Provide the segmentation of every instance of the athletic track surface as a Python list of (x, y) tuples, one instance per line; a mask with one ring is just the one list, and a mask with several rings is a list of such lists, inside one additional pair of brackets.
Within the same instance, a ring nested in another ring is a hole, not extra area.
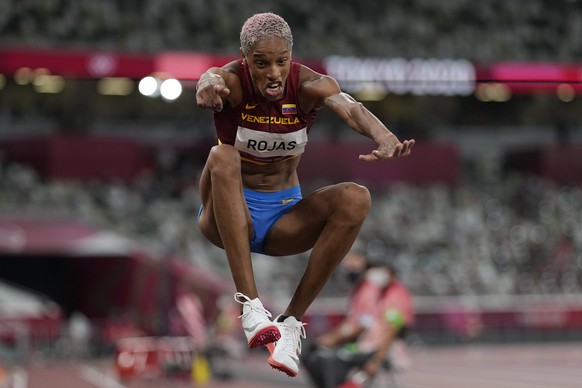
[[(421, 347), (412, 354), (412, 366), (407, 370), (383, 377), (380, 387), (417, 388), (582, 388), (582, 343), (560, 344), (503, 345), (466, 345), (450, 347)], [(102, 360), (89, 362), (47, 363), (10, 368), (7, 388), (182, 388), (193, 387), (234, 388), (271, 388), (310, 387), (309, 380), (304, 370), (294, 379), (270, 368), (266, 362), (266, 353), (255, 349), (242, 360), (228, 361), (228, 366), (234, 377), (229, 380), (214, 379), (204, 385), (182, 380), (153, 381), (135, 380), (121, 382), (116, 379), (112, 362)]]

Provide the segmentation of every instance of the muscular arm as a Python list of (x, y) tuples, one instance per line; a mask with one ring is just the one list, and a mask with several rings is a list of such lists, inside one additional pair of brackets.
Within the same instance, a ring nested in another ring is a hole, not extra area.
[(360, 155), (360, 159), (370, 161), (394, 158), (400, 156), (405, 156), (409, 154), (415, 142), (414, 140), (407, 140), (400, 142), (398, 138), (371, 112), (347, 93), (342, 92), (336, 80), (331, 77), (318, 74), (312, 71), (309, 73), (310, 78), (302, 84), (302, 90), (313, 104), (314, 109), (324, 106), (330, 109), (348, 125), (357, 132), (374, 140), (379, 145), (377, 149), (366, 155)]
[(241, 100), (242, 96), (242, 92), (238, 75), (238, 62), (233, 61), (220, 68), (216, 67), (212, 67), (202, 74), (196, 85), (196, 101), (198, 106), (216, 111), (221, 111), (226, 103), (236, 107)]

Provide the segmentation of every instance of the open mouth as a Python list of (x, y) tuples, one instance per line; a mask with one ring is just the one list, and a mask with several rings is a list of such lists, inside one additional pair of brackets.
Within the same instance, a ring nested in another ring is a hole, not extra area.
[(265, 91), (266, 95), (267, 95), (274, 98), (277, 97), (281, 96), (283, 92), (283, 87), (281, 83), (279, 82), (275, 82), (267, 84)]

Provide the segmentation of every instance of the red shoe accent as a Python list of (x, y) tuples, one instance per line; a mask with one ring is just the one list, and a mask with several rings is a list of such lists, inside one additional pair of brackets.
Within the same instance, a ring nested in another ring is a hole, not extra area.
[(285, 373), (290, 377), (294, 377), (298, 374), (297, 373), (291, 370), (284, 365), (274, 360), (270, 357), (269, 356), (268, 362), (271, 367), (275, 369)]
[(266, 327), (260, 331), (249, 341), (248, 345), (251, 350), (257, 347), (269, 344), (275, 342), (279, 340), (281, 335), (279, 330), (276, 325), (272, 325)]
[(275, 342), (271, 342), (271, 343), (266, 344), (266, 348), (267, 348), (271, 356), (274, 351), (275, 346)]

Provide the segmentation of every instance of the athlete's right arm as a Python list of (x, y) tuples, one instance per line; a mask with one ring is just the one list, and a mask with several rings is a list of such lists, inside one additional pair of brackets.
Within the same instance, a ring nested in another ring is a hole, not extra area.
[(221, 68), (213, 67), (202, 74), (196, 85), (196, 102), (199, 107), (213, 110), (219, 112), (223, 109), (226, 102), (235, 107), (240, 100), (241, 91), (239, 78), (235, 72), (237, 62), (232, 62)]

